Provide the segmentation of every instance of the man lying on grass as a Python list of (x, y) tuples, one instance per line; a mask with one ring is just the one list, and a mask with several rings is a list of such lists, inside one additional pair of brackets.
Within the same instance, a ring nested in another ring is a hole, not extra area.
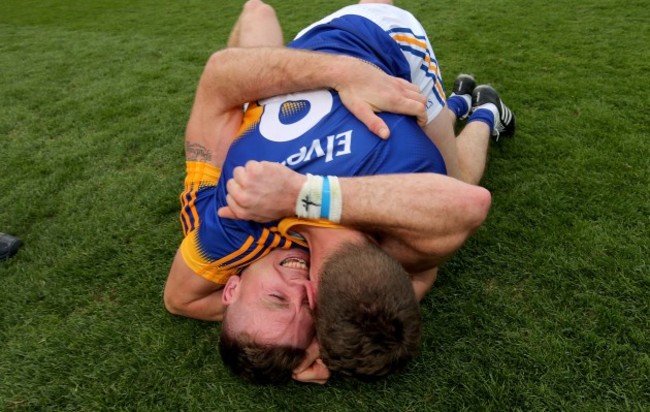
[[(217, 209), (227, 205), (228, 194), (236, 188), (226, 183), (232, 176), (264, 173), (264, 163), (252, 163), (248, 169), (234, 169), (246, 161), (230, 155), (224, 162), (220, 146), (233, 140), (236, 129), (228, 136), (226, 121), (242, 111), (206, 115), (202, 113), (204, 100), (209, 108), (235, 107), (255, 98), (252, 94), (223, 93), (211, 80), (218, 79), (233, 85), (229, 67), (240, 69), (261, 59), (279, 67), (292, 68), (306, 60), (313, 66), (319, 58), (330, 59), (345, 71), (338, 78), (366, 70), (362, 84), (385, 87), (386, 80), (369, 81), (370, 77), (386, 75), (357, 59), (287, 50), (228, 50), (213, 55), (202, 78), (187, 131), (187, 171), (182, 214), (185, 236), (171, 269), (165, 290), (165, 303), (171, 312), (200, 319), (224, 321), (224, 342), (229, 334), (242, 344), (239, 351), (246, 358), (272, 360), (268, 355), (259, 355), (259, 350), (285, 349), (295, 360), (293, 366), (297, 366), (314, 335), (311, 311), (315, 306), (313, 285), (308, 282), (307, 262), (314, 273), (322, 267), (324, 259), (346, 241), (374, 248), (368, 238), (360, 232), (322, 221), (290, 219), (261, 224), (217, 216)], [(425, 173), (407, 177), (391, 175), (339, 180), (342, 201), (340, 222), (349, 225), (374, 227), (378, 233), (385, 232), (381, 245), (398, 253), (435, 260), (436, 265), (463, 242), (485, 217), (489, 206), (489, 193), (485, 190), (439, 174)], [(382, 144), (378, 137), (371, 135), (361, 123), (365, 131), (354, 135), (355, 142), (373, 139)], [(301, 233), (311, 248), (311, 260), (304, 251), (306, 243), (291, 233), (289, 229)], [(255, 301), (238, 301), (240, 294), (250, 290), (254, 291)], [(252, 139), (244, 135), (232, 145), (246, 152), (243, 144)], [(399, 145), (398, 136), (385, 140), (402, 149), (410, 149), (412, 145)], [(427, 287), (434, 275), (431, 271), (428, 279), (414, 279)], [(324, 156), (306, 165), (322, 166), (326, 160)], [(279, 158), (287, 158), (293, 154), (292, 150), (276, 153)], [(394, 280), (408, 282), (406, 271)], [(410, 193), (421, 193), (415, 206)], [(387, 274), (377, 273), (384, 284), (388, 284)], [(343, 160), (345, 156), (333, 156), (331, 163)], [(329, 83), (344, 93), (345, 86)], [(413, 252), (407, 249), (415, 243), (420, 247)], [(414, 120), (409, 118), (414, 132), (418, 130)], [(280, 73), (273, 78), (283, 78), (290, 73)], [(433, 146), (426, 137), (420, 143)], [(391, 231), (407, 239), (390, 236)], [(286, 66), (276, 64), (287, 61), (293, 64)], [(264, 379), (253, 374), (254, 381)], [(266, 84), (265, 90), (275, 90)], [(420, 157), (423, 151), (412, 153)], [(388, 162), (377, 164), (390, 167)], [(254, 370), (266, 369), (255, 365)], [(392, 302), (392, 294), (385, 297)]]
[[(398, 110), (400, 101), (406, 113), (423, 115), (424, 106), (417, 89), (355, 58), (282, 49), (228, 49), (213, 55), (202, 76), (187, 130), (188, 173), (182, 218), (186, 235), (172, 266), (165, 292), (165, 303), (171, 312), (202, 319), (224, 320), (222, 346), (225, 362), (254, 381), (274, 381), (286, 376), (304, 357), (306, 347), (316, 348), (294, 378), (310, 381), (324, 381), (328, 372), (318, 357), (310, 311), (330, 315), (328, 337), (333, 337), (331, 322), (350, 335), (334, 339), (324, 352), (325, 362), (333, 369), (357, 376), (380, 376), (399, 368), (415, 354), (419, 341), (419, 320), (415, 294), (409, 287), (407, 273), (395, 261), (396, 257), (409, 272), (418, 298), (422, 297), (434, 281), (437, 265), (457, 249), (483, 221), (489, 207), (488, 191), (435, 173), (341, 179), (303, 176), (277, 164), (253, 162), (237, 169), (250, 159), (283, 162), (298, 171), (344, 175), (418, 172), (444, 172), (444, 163), (436, 148), (409, 116), (382, 114), (379, 120), (365, 101), (375, 104), (378, 109)], [(389, 68), (402, 67), (406, 77), (411, 69), (398, 48), (391, 57), (385, 46), (395, 43), (389, 38), (365, 58), (390, 73)], [(342, 106), (343, 101), (374, 131), (390, 128), (394, 137), (384, 141), (374, 136)], [(326, 86), (338, 91), (319, 90), (267, 99), (251, 105), (243, 115), (240, 105), (266, 96)], [(262, 224), (226, 219), (233, 216), (267, 221), (292, 212), (304, 218), (326, 218), (330, 220), (285, 219)], [(328, 283), (344, 301), (333, 307), (323, 295)], [(373, 237), (330, 223), (334, 221), (373, 232)], [(273, 206), (269, 216), (258, 206)], [(247, 19), (241, 17), (232, 37), (239, 29)], [(273, 193), (290, 202), (291, 211)], [(330, 185), (330, 202), (326, 202), (326, 185)], [(301, 248), (310, 247), (312, 261)], [(214, 213), (228, 203), (231, 209)], [(264, 69), (255, 66), (258, 61), (265, 61)], [(372, 357), (363, 358), (369, 347)], [(434, 110), (437, 119), (443, 107)], [(309, 263), (312, 280), (307, 281)], [(405, 297), (395, 299), (401, 289)], [(351, 328), (340, 328), (346, 321)], [(338, 263), (339, 269), (327, 270)]]

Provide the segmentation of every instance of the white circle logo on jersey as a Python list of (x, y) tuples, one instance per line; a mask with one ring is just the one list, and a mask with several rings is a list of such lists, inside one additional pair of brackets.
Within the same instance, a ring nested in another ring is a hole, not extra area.
[(327, 90), (315, 90), (274, 97), (260, 101), (260, 105), (264, 106), (264, 111), (261, 117), (259, 127), (260, 134), (266, 139), (276, 142), (285, 142), (293, 140), (301, 136), (311, 129), (324, 117), (331, 112), (333, 104), (333, 95)]

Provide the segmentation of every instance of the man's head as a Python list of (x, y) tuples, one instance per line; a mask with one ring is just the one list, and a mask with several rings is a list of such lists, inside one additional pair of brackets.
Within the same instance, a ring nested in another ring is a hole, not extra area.
[(407, 273), (399, 263), (372, 243), (361, 244), (346, 244), (327, 259), (322, 269), (317, 295), (318, 304), (315, 314), (316, 329), (320, 345), (321, 358), (330, 369), (342, 374), (364, 379), (378, 378), (402, 369), (419, 351), (421, 335), (421, 322), (418, 304)]
[(309, 256), (307, 252), (297, 249), (283, 250), (277, 249), (252, 264), (239, 275), (231, 277), (224, 288), (222, 300), (226, 308), (222, 328), (222, 334), (219, 346), (224, 363), (238, 375), (258, 383), (272, 383), (291, 378), (291, 372), (300, 362), (304, 356), (306, 348), (314, 337), (314, 327), (311, 313), (314, 306), (314, 293), (309, 280)]

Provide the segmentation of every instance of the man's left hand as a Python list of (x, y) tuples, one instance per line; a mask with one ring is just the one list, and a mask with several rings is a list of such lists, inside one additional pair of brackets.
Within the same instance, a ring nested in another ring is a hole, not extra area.
[(233, 176), (227, 183), (227, 206), (219, 209), (218, 216), (225, 218), (251, 220), (263, 223), (295, 215), (295, 203), (303, 184), (306, 180), (306, 176), (293, 171), (287, 167), (277, 163), (262, 161), (248, 161), (245, 166), (239, 166), (234, 169)]

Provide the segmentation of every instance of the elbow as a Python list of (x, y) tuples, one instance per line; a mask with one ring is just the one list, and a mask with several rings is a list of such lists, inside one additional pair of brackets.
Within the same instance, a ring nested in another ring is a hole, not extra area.
[(238, 48), (226, 48), (212, 53), (205, 66), (201, 78), (200, 83), (207, 87), (218, 89), (223, 86), (229, 85), (232, 81), (233, 72), (242, 68), (238, 62), (241, 58), (244, 51)]
[(166, 287), (163, 296), (163, 300), (165, 308), (170, 314), (184, 316), (185, 314), (185, 308), (180, 299), (167, 288)]
[(457, 198), (458, 202), (448, 211), (447, 224), (438, 236), (430, 236), (419, 243), (417, 251), (420, 255), (421, 261), (427, 261), (429, 268), (433, 265), (438, 265), (455, 253), (479, 228), (487, 218), (491, 205), (491, 194), (487, 189), (477, 186), (472, 186)]
[(225, 64), (233, 59), (233, 50), (229, 49), (223, 49), (213, 53), (209, 58), (204, 69), (204, 73), (210, 73), (211, 77), (215, 77), (221, 74), (221, 69)]

